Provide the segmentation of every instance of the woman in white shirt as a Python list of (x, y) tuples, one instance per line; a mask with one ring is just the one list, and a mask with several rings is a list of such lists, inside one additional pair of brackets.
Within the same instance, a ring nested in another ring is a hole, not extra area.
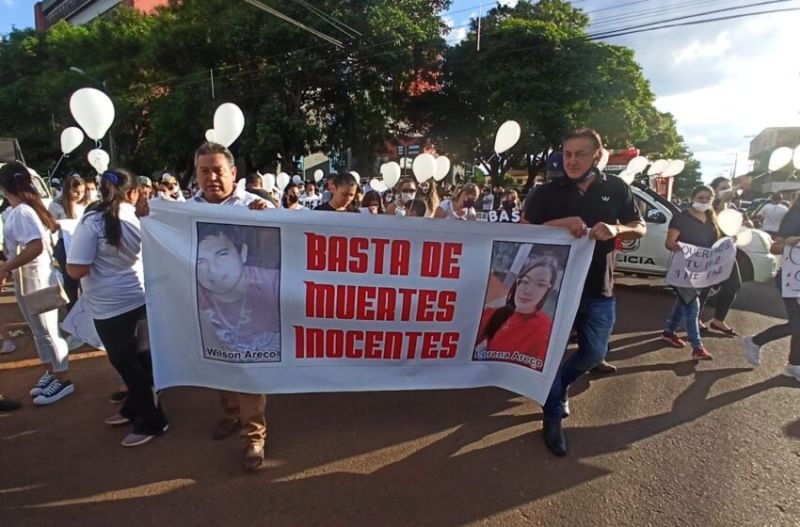
[(117, 169), (103, 173), (101, 180), (101, 200), (94, 210), (86, 213), (75, 232), (67, 259), (67, 271), (74, 279), (80, 279), (98, 335), (103, 343), (111, 363), (122, 377), (130, 393), (119, 412), (105, 421), (110, 427), (133, 423), (132, 431), (122, 440), (122, 445), (129, 447), (141, 445), (164, 433), (168, 426), (166, 418), (160, 407), (153, 385), (152, 370), (145, 333), (146, 315), (141, 250), (141, 229), (135, 208), (139, 195), (138, 179), (127, 171)]
[(467, 183), (458, 189), (451, 200), (445, 200), (441, 202), (434, 215), (435, 218), (468, 221), (476, 221), (477, 217), (474, 207), (478, 197), (479, 191), (476, 183)]
[(46, 209), (34, 187), (28, 169), (20, 163), (9, 163), (0, 168), (0, 189), (12, 208), (5, 217), (3, 228), (7, 261), (0, 266), (0, 283), (4, 282), (11, 272), (15, 270), (15, 292), (18, 306), (33, 336), (35, 346), (42, 362), (47, 368), (30, 393), (36, 405), (45, 405), (53, 403), (74, 392), (74, 387), (68, 377), (68, 346), (58, 333), (58, 310), (53, 310), (39, 314), (32, 313), (27, 305), (25, 294), (59, 284), (59, 276), (52, 262), (52, 233), (57, 232), (57, 223)]
[[(56, 220), (76, 220), (81, 218), (85, 210), (83, 203), (85, 188), (84, 180), (77, 174), (71, 174), (64, 182), (62, 195), (50, 204), (48, 210)], [(64, 236), (60, 235), (54, 251), (54, 255), (62, 273), (64, 288), (69, 300), (66, 311), (70, 311), (78, 299), (80, 282), (69, 277), (66, 273), (66, 253)]]

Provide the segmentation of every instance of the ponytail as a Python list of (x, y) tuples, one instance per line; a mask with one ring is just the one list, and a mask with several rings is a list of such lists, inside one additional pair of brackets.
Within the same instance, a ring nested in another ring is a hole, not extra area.
[(129, 172), (123, 169), (115, 169), (104, 172), (101, 177), (101, 185), (100, 189), (101, 197), (100, 203), (95, 211), (102, 216), (104, 221), (104, 233), (107, 243), (119, 249), (122, 236), (122, 226), (119, 217), (120, 204), (125, 200), (127, 192), (138, 188), (138, 180)]
[(3, 165), (0, 169), (0, 186), (7, 192), (15, 196), (22, 202), (26, 204), (32, 208), (44, 226), (51, 232), (57, 232), (58, 226), (56, 221), (44, 205), (32, 181), (32, 177), (29, 169), (19, 162), (14, 162)]

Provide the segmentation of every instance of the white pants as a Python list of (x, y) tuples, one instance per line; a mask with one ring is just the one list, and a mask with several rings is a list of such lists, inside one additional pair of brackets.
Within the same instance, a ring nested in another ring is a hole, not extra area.
[(29, 312), (26, 306), (24, 297), (20, 293), (20, 285), (24, 279), (24, 290), (32, 292), (59, 283), (57, 271), (51, 267), (35, 266), (24, 266), (18, 270), (15, 279), (15, 292), (18, 305), (25, 321), (31, 331), (38, 354), (42, 362), (51, 366), (53, 372), (64, 372), (68, 370), (68, 346), (65, 340), (59, 336), (58, 309), (35, 315)]

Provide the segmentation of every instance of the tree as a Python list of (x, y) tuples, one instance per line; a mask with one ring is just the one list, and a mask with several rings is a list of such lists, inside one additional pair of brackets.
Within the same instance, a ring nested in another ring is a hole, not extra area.
[[(447, 51), (444, 69), (444, 87), (441, 93), (420, 102), (417, 115), (429, 122), (432, 133), (450, 155), (461, 162), (488, 161), (491, 177), (496, 180), (511, 166), (525, 166), (529, 173), (528, 186), (543, 167), (547, 154), (560, 146), (560, 140), (567, 131), (578, 126), (589, 126), (601, 132), (609, 149), (637, 145), (645, 151), (656, 149), (677, 155), (684, 147), (671, 116), (659, 113), (654, 106), (654, 95), (630, 49), (590, 40), (587, 35), (588, 17), (580, 10), (561, 0), (543, 0), (535, 4), (521, 0), (514, 8), (501, 6), (490, 11), (482, 21), (481, 50), (477, 51), (477, 26), (475, 22), (465, 41)], [(492, 157), (493, 136), (498, 126), (507, 119), (519, 120), (524, 134), (508, 159)]]

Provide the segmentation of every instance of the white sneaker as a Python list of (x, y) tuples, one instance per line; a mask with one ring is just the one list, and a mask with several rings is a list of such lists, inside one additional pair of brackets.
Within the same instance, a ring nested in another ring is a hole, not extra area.
[(788, 364), (785, 369), (783, 374), (788, 377), (792, 377), (799, 381), (800, 381), (800, 365), (796, 365)]
[(45, 371), (38, 381), (36, 385), (30, 390), (30, 397), (36, 397), (42, 393), (52, 382), (56, 380), (55, 377), (50, 374), (49, 371)]
[(749, 336), (744, 336), (741, 340), (745, 356), (747, 362), (754, 366), (760, 365), (761, 359), (761, 353), (760, 346), (754, 343), (753, 338)]
[(0, 349), (0, 354), (10, 354), (16, 350), (16, 345), (13, 339), (5, 339)]
[(37, 405), (48, 405), (54, 403), (70, 394), (74, 392), (74, 385), (69, 381), (62, 383), (55, 378), (46, 389), (41, 394), (34, 398), (33, 403)]

